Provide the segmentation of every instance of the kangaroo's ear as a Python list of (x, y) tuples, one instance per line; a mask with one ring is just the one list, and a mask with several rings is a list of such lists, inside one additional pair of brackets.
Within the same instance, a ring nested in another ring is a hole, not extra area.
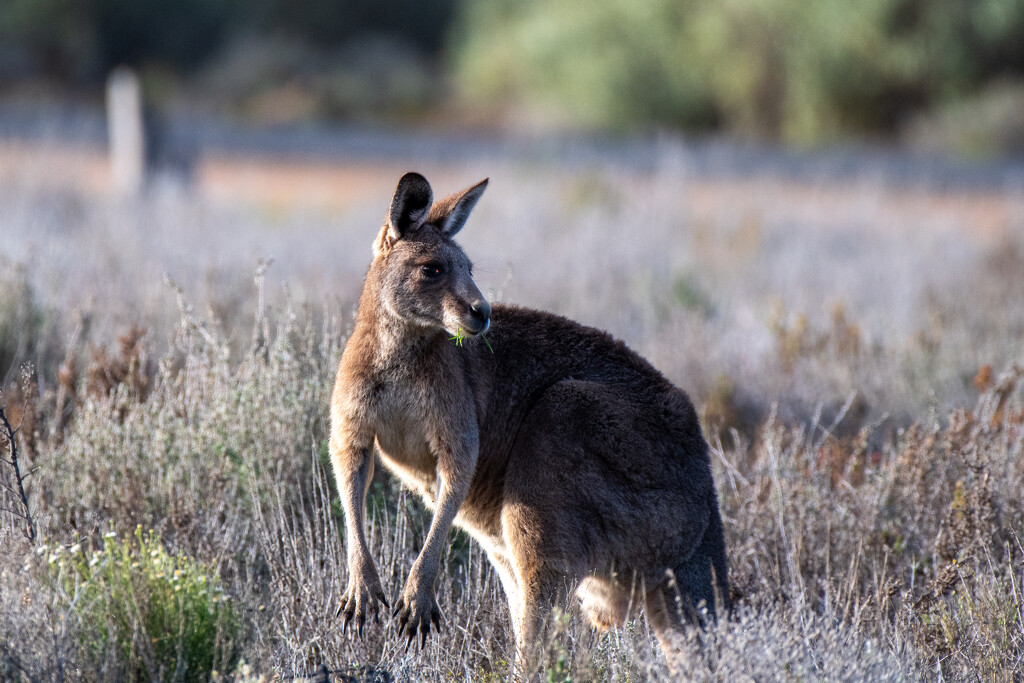
[(410, 172), (402, 176), (395, 190), (387, 220), (388, 224), (387, 237), (392, 242), (399, 240), (404, 236), (420, 227), (427, 219), (432, 203), (433, 196), (431, 187), (426, 179), (418, 173)]
[(446, 198), (436, 204), (430, 213), (430, 221), (438, 226), (443, 234), (449, 237), (454, 236), (465, 224), (472, 210), (488, 185), (489, 179), (485, 179), (469, 188)]

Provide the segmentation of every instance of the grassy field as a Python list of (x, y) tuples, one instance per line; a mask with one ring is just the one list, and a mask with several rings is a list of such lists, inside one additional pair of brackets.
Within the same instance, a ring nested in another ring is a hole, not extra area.
[[(546, 308), (608, 330), (638, 350), (694, 397), (711, 446), (728, 542), (735, 613), (716, 627), (682, 636), (671, 653), (660, 652), (643, 618), (606, 634), (591, 633), (568, 607), (547, 634), (533, 671), (541, 680), (1022, 680), (1024, 658), (1024, 197), (1014, 189), (895, 188), (869, 172), (837, 182), (796, 180), (766, 174), (708, 182), (669, 145), (647, 170), (479, 161), (419, 168), (442, 194), (490, 175), (492, 184), (460, 239), (476, 265), (477, 281), (490, 298)], [(5, 175), (0, 188), (0, 401), (11, 421), (38, 538), (28, 541), (13, 466), (0, 465), (0, 628), (0, 678), (17, 680), (158, 678), (172, 680), (287, 678), (335, 672), (367, 680), (504, 680), (509, 674), (511, 632), (501, 588), (478, 547), (454, 532), (438, 596), (448, 626), (442, 637), (408, 653), (385, 622), (358, 639), (333, 616), (346, 582), (342, 523), (327, 456), (327, 400), (376, 232), (397, 178), (328, 204), (224, 199), (168, 184), (136, 200), (116, 200), (45, 180), (62, 169), (43, 166)], [(398, 591), (422, 542), (428, 518), (387, 476), (378, 476), (371, 494), (370, 537), (388, 591)]]

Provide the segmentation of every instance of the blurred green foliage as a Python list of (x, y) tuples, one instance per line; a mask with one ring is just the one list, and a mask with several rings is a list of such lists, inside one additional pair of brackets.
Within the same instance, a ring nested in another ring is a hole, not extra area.
[[(847, 133), (885, 133), (901, 129), (915, 116), (975, 97), (993, 83), (1024, 83), (1024, 0), (644, 0), (435, 0), (303, 0), (1, 0), (0, 5), (0, 54), (16, 54), (28, 75), (86, 87), (98, 86), (115, 65), (156, 66), (179, 75), (227, 58), (225, 47), (239, 37), (280, 38), (302, 47), (304, 81), (318, 83), (318, 74), (348, 73), (330, 60), (375, 60), (386, 73), (405, 70), (429, 81), (422, 89), (436, 99), (446, 96), (449, 75), (469, 104), (483, 111), (507, 111), (574, 128), (617, 129), (644, 127), (723, 131), (753, 137), (810, 143)], [(448, 58), (449, 74), (421, 67)], [(384, 110), (397, 98), (368, 99), (372, 106)], [(388, 47), (366, 52), (367, 40), (381, 38)], [(377, 89), (360, 83), (342, 89), (370, 93)], [(318, 112), (347, 111), (352, 107), (321, 107)], [(389, 82), (378, 74), (370, 81)]]
[(467, 4), (456, 33), (455, 67), (459, 83), (468, 95), (557, 115), (572, 126), (623, 128), (640, 124), (693, 129), (724, 129), (741, 134), (795, 141), (816, 141), (841, 131), (893, 131), (907, 115), (949, 100), (970, 95), (992, 79), (1024, 75), (1024, 0), (816, 0), (649, 0), (641, 4), (625, 0), (483, 0)]

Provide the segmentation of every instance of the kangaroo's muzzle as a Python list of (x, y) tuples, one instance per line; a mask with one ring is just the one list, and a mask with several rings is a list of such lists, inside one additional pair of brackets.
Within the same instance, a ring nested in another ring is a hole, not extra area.
[(489, 321), (491, 313), (491, 307), (487, 301), (480, 299), (471, 304), (468, 317), (464, 321), (464, 327), (467, 332), (472, 335), (477, 335), (484, 334), (489, 328)]

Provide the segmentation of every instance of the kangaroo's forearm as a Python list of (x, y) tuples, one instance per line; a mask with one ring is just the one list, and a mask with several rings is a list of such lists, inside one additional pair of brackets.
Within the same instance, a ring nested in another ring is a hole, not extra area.
[(433, 518), (423, 547), (413, 568), (432, 586), (439, 571), (440, 559), (456, 516), (468, 492), (470, 480), (468, 476), (457, 479), (441, 474), (437, 479), (437, 499)]
[(374, 462), (371, 447), (348, 448), (333, 459), (340, 499), (344, 510), (347, 542), (346, 547), (348, 560), (350, 565), (370, 559), (368, 544), (365, 536), (364, 521), (365, 499), (373, 476)]

